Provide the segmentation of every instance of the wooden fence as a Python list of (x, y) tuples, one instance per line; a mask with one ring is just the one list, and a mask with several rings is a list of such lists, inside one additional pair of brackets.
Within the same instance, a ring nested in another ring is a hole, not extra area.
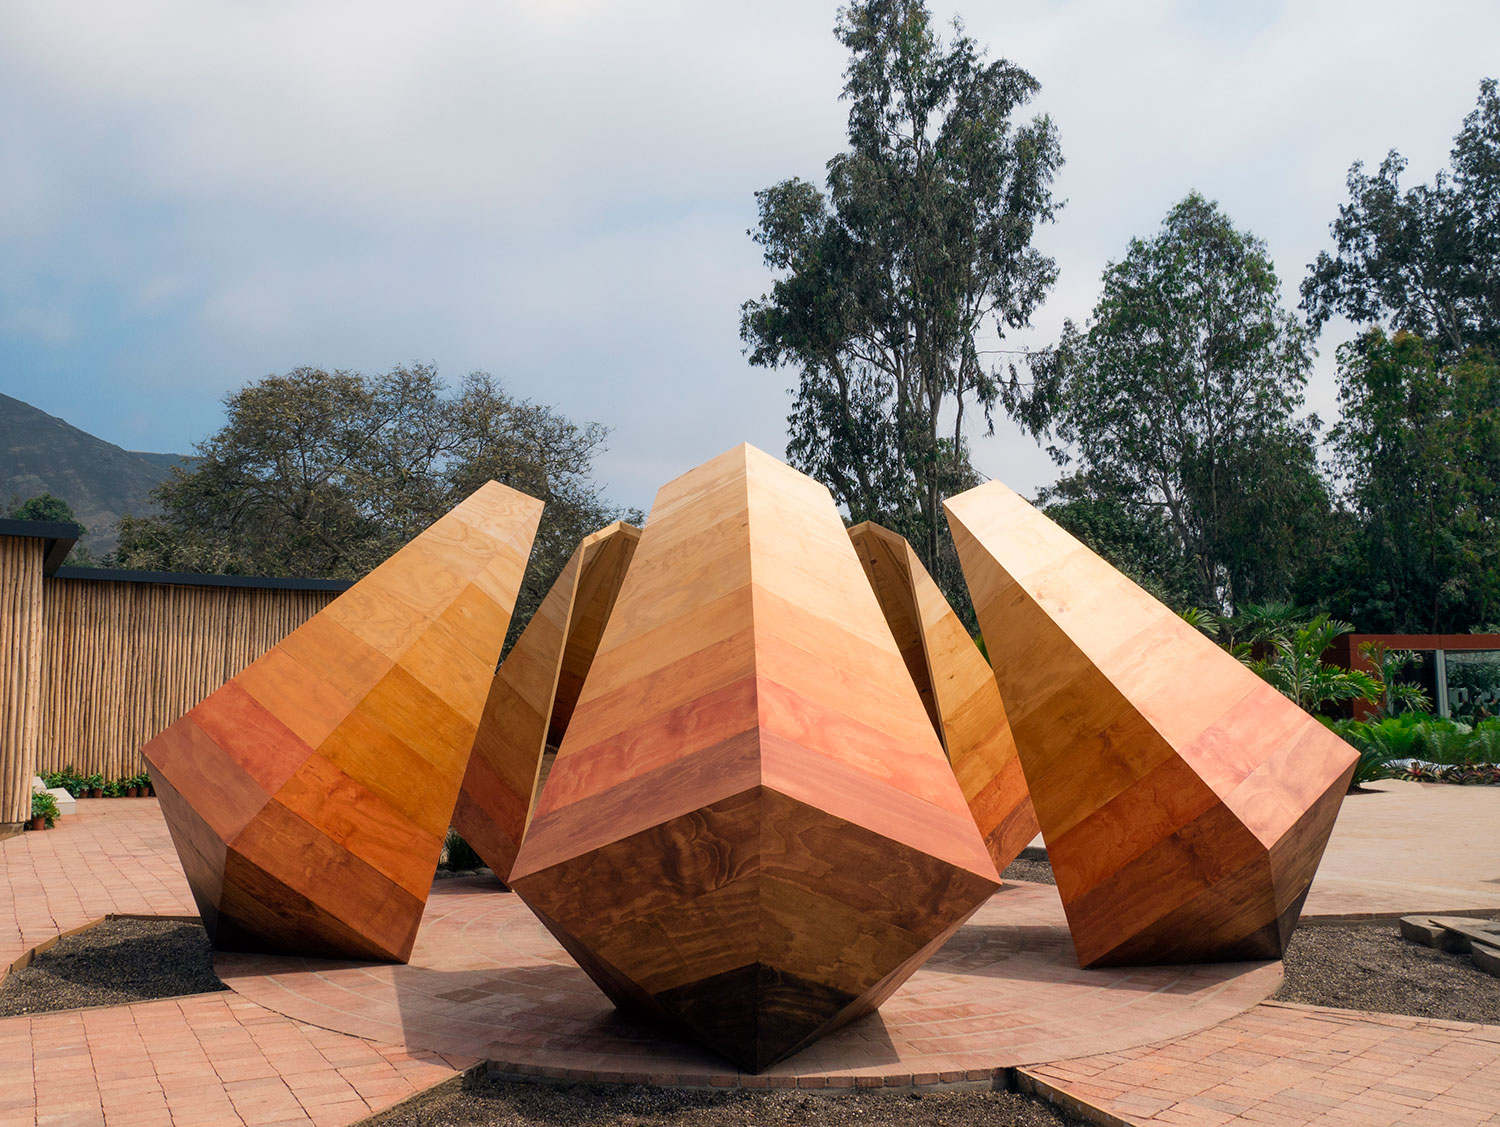
[[(140, 746), (325, 606), (348, 584), (313, 580), (284, 580), (57, 568), (72, 540), (58, 538), (56, 526), (0, 521), (0, 716), (0, 827), (29, 817), (30, 778), (69, 765), (80, 773), (116, 778), (145, 770)], [(44, 528), (53, 530), (53, 539), (34, 534)]]

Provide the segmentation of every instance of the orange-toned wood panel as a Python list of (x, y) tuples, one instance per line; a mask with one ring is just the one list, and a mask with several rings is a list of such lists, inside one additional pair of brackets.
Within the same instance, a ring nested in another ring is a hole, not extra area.
[(746, 445), (669, 482), (659, 493), (512, 871), (511, 884), (615, 1003), (672, 1023), (743, 1067), (759, 1070), (874, 1006), (921, 964), (919, 956), (971, 914), (998, 885), (995, 869), (826, 488)]
[(1004, 704), (989, 666), (947, 600), (904, 537), (873, 522), (864, 522), (848, 530), (863, 567), (941, 738), (963, 794), (998, 871), (1004, 869), (1036, 835), (1038, 828)]
[(1009, 489), (994, 481), (946, 501), (948, 516), (1082, 965), (1276, 958), (1283, 953), (1354, 767), (1352, 749)]
[(334, 957), (404, 961), (408, 958), (542, 508), (541, 502), (491, 481), (143, 748), (160, 791), (163, 810), (206, 926), (216, 946)]
[(640, 530), (621, 521), (584, 538), (493, 678), (453, 816), (453, 826), (503, 882), (507, 881), (535, 803), (541, 765), (548, 744), (562, 739), (640, 536)]

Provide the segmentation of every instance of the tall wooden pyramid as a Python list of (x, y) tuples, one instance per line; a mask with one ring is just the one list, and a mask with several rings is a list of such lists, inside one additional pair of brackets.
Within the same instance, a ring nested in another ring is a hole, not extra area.
[(641, 534), (638, 528), (618, 521), (583, 539), (493, 678), (453, 817), (453, 826), (502, 881), (507, 881), (533, 808), (544, 752), (562, 740)]
[(541, 512), (542, 502), (490, 481), (149, 743), (144, 749), (172, 836), (206, 928), (217, 947), (403, 962), (409, 955)]
[(997, 875), (826, 488), (756, 449), (742, 445), (661, 489), (512, 872), (512, 887), (616, 1004), (675, 1024), (744, 1068), (759, 1070), (880, 1004), (998, 887)]
[(946, 502), (949, 520), (1004, 701), (1082, 966), (1275, 958), (1282, 956), (1353, 772), (1356, 756), (1349, 746), (1002, 484), (993, 481)]
[(943, 594), (905, 538), (871, 521), (849, 528), (849, 534), (899, 648), (946, 751), (962, 791), (997, 870), (1003, 871), (1037, 834), (1038, 827), (1005, 708), (991, 669)]

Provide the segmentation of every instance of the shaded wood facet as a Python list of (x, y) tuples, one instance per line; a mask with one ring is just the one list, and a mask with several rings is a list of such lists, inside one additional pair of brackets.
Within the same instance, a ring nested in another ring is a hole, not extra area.
[(989, 666), (947, 600), (903, 536), (872, 522), (864, 522), (848, 530), (861, 562), (925, 705), (997, 871), (1003, 871), (1038, 833), (1038, 827), (1003, 701)]
[(209, 934), (218, 947), (401, 962), (408, 958), (542, 508), (541, 502), (491, 481), (151, 741), (144, 749), (180, 859)]
[(740, 446), (661, 489), (512, 872), (512, 886), (615, 1004), (673, 1023), (744, 1068), (759, 1070), (878, 1005), (996, 889), (996, 872), (826, 488), (758, 450)]
[(992, 481), (944, 503), (1008, 716), (1082, 966), (1278, 958), (1283, 954), (1355, 766), (1353, 749), (1002, 484)]
[(453, 826), (502, 881), (508, 881), (515, 856), (532, 813), (545, 749), (561, 742), (640, 536), (640, 530), (621, 521), (583, 539), (497, 672), (490, 689), (453, 816)]

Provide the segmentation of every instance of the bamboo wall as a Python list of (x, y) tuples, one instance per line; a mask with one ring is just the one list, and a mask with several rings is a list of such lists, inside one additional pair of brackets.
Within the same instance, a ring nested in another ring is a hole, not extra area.
[(41, 678), (38, 773), (70, 765), (84, 775), (98, 773), (112, 779), (146, 770), (139, 749), (143, 744), (335, 598), (338, 592), (252, 587), (190, 586), (54, 577), (42, 584)]
[(35, 760), (40, 710), (42, 651), (42, 595), (45, 548), (43, 540), (18, 536), (0, 536), (0, 827), (30, 818), (30, 778), (36, 773)]

